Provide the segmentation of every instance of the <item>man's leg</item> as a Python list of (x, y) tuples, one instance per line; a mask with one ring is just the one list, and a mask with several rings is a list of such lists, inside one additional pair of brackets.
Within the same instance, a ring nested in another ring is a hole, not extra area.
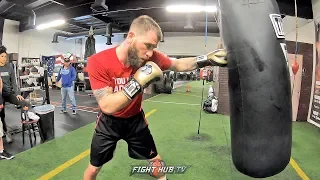
[[(140, 160), (147, 160), (148, 162), (156, 160), (161, 160), (161, 158), (157, 151), (157, 149), (152, 135), (148, 127), (148, 123), (145, 117), (145, 115), (143, 112), (129, 120), (133, 123), (128, 124), (128, 133), (129, 133), (126, 139), (125, 140), (128, 144), (128, 149), (129, 157)], [(159, 180), (166, 180), (166, 175), (164, 174), (151, 174), (153, 175), (150, 175)]]
[(61, 103), (62, 108), (61, 113), (67, 112), (66, 111), (66, 100), (67, 92), (66, 88), (61, 87), (61, 90), (62, 104)]
[[(157, 178), (157, 180), (167, 180), (167, 178), (165, 174), (161, 175), (153, 176), (153, 177)], [(158, 154), (157, 156), (151, 159), (146, 160), (149, 162), (152, 162), (156, 160), (161, 160), (161, 156)]]
[(16, 96), (12, 94), (4, 96), (3, 97), (5, 102), (8, 102), (15, 105), (20, 105), (22, 107), (22, 111), (23, 111), (23, 107), (25, 107), (25, 106), (29, 108), (29, 110), (32, 110), (32, 107), (27, 101), (23, 100), (19, 101), (21, 100), (18, 100)]
[(1, 121), (0, 123), (0, 157), (1, 159), (5, 159), (9, 160), (14, 158), (15, 157), (11, 155), (11, 154), (4, 150), (3, 141), (2, 136), (4, 135), (3, 133), (3, 129)]
[(86, 170), (85, 169), (83, 180), (96, 180), (97, 176), (101, 169), (101, 167), (96, 167), (94, 166), (89, 163), (89, 164)]
[(32, 91), (26, 91), (22, 93), (22, 97), (25, 99), (28, 97), (31, 92), (34, 92)]
[(7, 127), (5, 119), (5, 107), (4, 105), (0, 113), (1, 122), (0, 123), (2, 123), (3, 127), (3, 133), (4, 133), (6, 137), (6, 141), (9, 143), (12, 143), (13, 142), (11, 133), (10, 132), (8, 133)]
[(83, 180), (95, 180), (102, 166), (113, 158), (113, 154), (116, 147), (116, 145), (120, 138), (120, 136), (118, 132), (120, 129), (119, 130), (119, 125), (109, 116), (102, 114), (98, 119), (96, 125), (94, 132), (94, 133), (91, 144), (90, 158), (90, 162), (87, 168), (84, 173), (83, 178)]
[(23, 108), (21, 108), (21, 112), (25, 111), (24, 110), (24, 107), (28, 107), (28, 114), (27, 114), (29, 118), (35, 120), (37, 120), (41, 117), (37, 116), (33, 111), (33, 107), (32, 109), (31, 103), (30, 105), (27, 101), (23, 100), (21, 100), (21, 101), (17, 99), (18, 98), (14, 95), (10, 94), (11, 95), (3, 96), (5, 102), (8, 102), (15, 105), (19, 105)]
[(5, 120), (5, 106), (3, 106), (3, 108), (0, 113), (1, 121), (2, 121), (3, 129), (5, 133), (7, 132), (7, 128)]
[(76, 101), (74, 93), (74, 91), (73, 87), (69, 87), (71, 88), (67, 88), (68, 94), (69, 97), (72, 105), (73, 114), (76, 114), (76, 109), (77, 111), (76, 106)]

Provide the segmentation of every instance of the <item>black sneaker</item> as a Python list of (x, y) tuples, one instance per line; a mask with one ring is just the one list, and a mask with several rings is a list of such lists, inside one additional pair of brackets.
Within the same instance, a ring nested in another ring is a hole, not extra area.
[(73, 110), (72, 114), (75, 115), (76, 115), (76, 110)]
[(6, 151), (4, 149), (2, 153), (0, 153), (0, 158), (3, 159), (10, 160), (14, 158), (15, 157)]

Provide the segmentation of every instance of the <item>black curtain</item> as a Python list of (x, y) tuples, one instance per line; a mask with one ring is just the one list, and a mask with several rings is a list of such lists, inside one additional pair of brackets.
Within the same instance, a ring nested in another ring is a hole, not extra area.
[(0, 45), (2, 45), (3, 33), (4, 25), (4, 21), (5, 19), (1, 17), (0, 18)]

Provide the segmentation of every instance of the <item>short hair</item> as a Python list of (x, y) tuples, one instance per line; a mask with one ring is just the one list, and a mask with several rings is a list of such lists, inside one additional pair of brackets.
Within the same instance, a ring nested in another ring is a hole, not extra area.
[(149, 16), (145, 15), (141, 15), (133, 20), (130, 26), (129, 32), (130, 31), (134, 31), (140, 34), (144, 34), (146, 32), (150, 31), (154, 31), (157, 33), (157, 37), (159, 41), (163, 39), (163, 36), (161, 28), (157, 22), (152, 18)]
[(0, 54), (5, 53), (7, 54), (6, 50), (7, 52), (7, 50), (5, 46), (0, 46)]

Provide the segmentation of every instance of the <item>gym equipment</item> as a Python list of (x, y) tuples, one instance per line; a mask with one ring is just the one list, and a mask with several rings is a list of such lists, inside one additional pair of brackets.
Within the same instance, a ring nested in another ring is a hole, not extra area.
[(157, 93), (161, 93), (172, 94), (173, 86), (174, 83), (172, 78), (169, 78), (165, 76), (164, 77), (162, 81), (157, 81), (159, 82), (154, 83), (155, 92)]
[(173, 86), (173, 79), (171, 78), (166, 78), (164, 82), (164, 92), (168, 94), (172, 94)]
[(253, 3), (247, 1), (219, 0), (220, 8), (221, 28), (221, 36), (228, 53), (229, 88), (230, 106), (231, 130), (231, 145), (233, 162), (237, 170), (246, 175), (256, 178), (263, 178), (272, 176), (277, 174), (284, 170), (290, 161), (292, 141), (292, 110), (291, 89), (284, 32), (282, 20), (276, 0), (256, 1)]

